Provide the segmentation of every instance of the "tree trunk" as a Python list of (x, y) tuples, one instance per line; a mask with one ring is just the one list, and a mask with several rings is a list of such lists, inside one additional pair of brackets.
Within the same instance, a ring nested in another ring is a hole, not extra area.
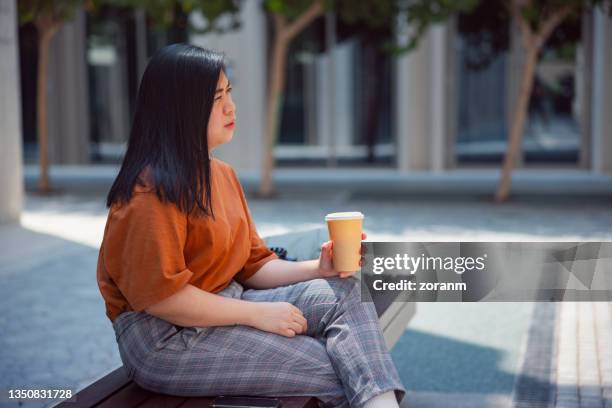
[(50, 191), (48, 153), (47, 118), (47, 75), (49, 59), (50, 43), (54, 33), (52, 29), (39, 28), (39, 38), (38, 51), (39, 57), (38, 61), (37, 84), (37, 133), (38, 149), (39, 167), (40, 173), (39, 177), (38, 188), (41, 193), (47, 193)]
[(521, 151), (524, 126), (534, 81), (539, 52), (554, 30), (573, 12), (578, 11), (575, 4), (566, 4), (558, 8), (547, 18), (543, 21), (537, 32), (533, 33), (528, 23), (524, 18), (521, 12), (521, 0), (513, 0), (510, 5), (510, 10), (514, 21), (518, 24), (521, 31), (523, 45), (527, 54), (522, 74), (519, 95), (514, 107), (509, 135), (508, 145), (503, 165), (499, 184), (494, 200), (499, 203), (507, 200), (510, 191), (512, 171), (517, 157)]
[(266, 114), (265, 144), (263, 153), (262, 176), (258, 193), (259, 197), (271, 197), (274, 193), (272, 174), (275, 163), (273, 150), (276, 142), (281, 120), (282, 98), (285, 82), (285, 72), (288, 48), (291, 41), (313, 21), (323, 13), (322, 0), (314, 0), (308, 9), (288, 26), (285, 16), (278, 14), (273, 14), (275, 24), (273, 48), (269, 64), (270, 70), (268, 80), (268, 88)]
[(508, 145), (503, 165), (501, 177), (495, 199), (496, 203), (506, 201), (509, 195), (512, 171), (517, 158), (521, 151), (524, 127), (530, 98), (535, 76), (535, 69), (537, 64), (539, 48), (535, 42), (527, 46), (527, 54), (525, 63), (523, 67), (519, 94), (512, 114)]
[(268, 96), (266, 114), (266, 123), (265, 146), (263, 170), (259, 192), (259, 197), (269, 197), (273, 195), (273, 185), (272, 174), (275, 163), (274, 154), (274, 149), (281, 120), (282, 96), (284, 86), (287, 51), (289, 42), (284, 36), (277, 34), (274, 41), (273, 50), (270, 63), (271, 70), (268, 82)]

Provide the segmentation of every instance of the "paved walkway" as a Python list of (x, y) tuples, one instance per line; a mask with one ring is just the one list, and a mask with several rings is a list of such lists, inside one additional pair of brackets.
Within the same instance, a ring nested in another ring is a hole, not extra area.
[[(0, 406), (18, 406), (17, 401), (8, 401), (6, 390), (14, 388), (67, 388), (78, 390), (120, 364), (112, 328), (106, 317), (95, 279), (95, 267), (106, 216), (102, 195), (28, 196), (21, 226), (0, 226)], [(536, 200), (497, 206), (481, 199), (458, 201), (451, 197), (424, 200), (353, 197), (342, 192), (307, 192), (272, 201), (248, 200), (261, 236), (321, 225), (325, 213), (341, 210), (360, 210), (366, 214), (365, 228), (371, 241), (410, 240), (414, 241), (473, 240), (502, 241), (539, 241), (612, 240), (612, 206), (610, 202), (572, 200), (547, 202)], [(527, 364), (529, 338), (534, 338), (533, 327), (543, 326), (541, 308), (548, 304), (516, 303), (460, 304), (450, 303), (418, 304), (417, 315), (392, 352), (404, 383), (410, 391), (405, 406), (425, 407), (460, 406), (518, 406), (514, 390)], [(554, 351), (549, 362), (552, 381), (550, 387), (559, 406), (603, 407), (612, 400), (610, 392), (612, 355), (610, 305), (605, 303), (566, 303), (553, 313), (553, 342), (548, 348)], [(49, 402), (27, 401), (22, 406), (46, 406)]]
[(599, 407), (612, 408), (612, 304), (603, 302), (568, 302), (560, 304), (561, 314), (558, 324), (558, 358), (556, 366), (556, 400), (559, 407)]

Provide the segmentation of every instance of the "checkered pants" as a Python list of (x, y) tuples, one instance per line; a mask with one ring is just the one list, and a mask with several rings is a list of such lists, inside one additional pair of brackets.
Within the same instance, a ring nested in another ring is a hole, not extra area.
[(290, 338), (256, 329), (248, 326), (180, 327), (143, 312), (125, 312), (115, 319), (113, 324), (121, 358), (129, 377), (143, 388), (156, 392), (184, 396), (243, 395), (260, 396), (313, 396), (319, 399), (321, 407), (362, 407), (370, 398), (393, 389), (399, 402), (405, 396), (405, 390), (384, 341), (373, 303), (361, 302), (360, 279), (332, 277), (311, 280), (271, 289), (246, 289), (234, 280), (218, 295), (251, 301), (288, 302), (299, 308), (307, 320), (308, 333)]

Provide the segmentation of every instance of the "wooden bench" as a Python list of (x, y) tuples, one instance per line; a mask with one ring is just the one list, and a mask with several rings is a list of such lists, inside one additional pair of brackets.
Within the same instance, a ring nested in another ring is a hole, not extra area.
[[(125, 369), (121, 366), (97, 381), (78, 392), (70, 399), (59, 403), (56, 407), (178, 407), (207, 407), (214, 397), (185, 397), (166, 395), (145, 390), (127, 378)], [(383, 295), (371, 294), (381, 323), (387, 346), (391, 349), (404, 331), (409, 321), (417, 310), (414, 302), (393, 302), (398, 299)], [(328, 240), (326, 229), (322, 228), (299, 232), (272, 236), (264, 238), (268, 247), (282, 247), (286, 249), (289, 257), (299, 260), (315, 259), (319, 257), (321, 244)], [(314, 408), (318, 406), (316, 398), (306, 396), (282, 397), (283, 408)]]

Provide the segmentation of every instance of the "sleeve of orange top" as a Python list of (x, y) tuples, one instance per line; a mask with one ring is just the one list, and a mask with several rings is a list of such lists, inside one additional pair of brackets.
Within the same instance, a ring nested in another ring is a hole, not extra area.
[(231, 169), (231, 173), (235, 181), (236, 187), (240, 194), (242, 204), (247, 218), (249, 229), (249, 236), (251, 249), (249, 257), (242, 270), (235, 275), (234, 279), (241, 283), (247, 280), (252, 276), (266, 263), (274, 259), (278, 259), (278, 256), (272, 251), (268, 247), (263, 239), (259, 235), (247, 204), (244, 192), (238, 178), (233, 169)]
[(187, 221), (186, 217), (174, 204), (161, 202), (155, 193), (135, 193), (129, 203), (122, 206), (111, 212), (108, 230), (104, 240), (104, 262), (109, 273), (132, 308), (137, 311), (143, 310), (177, 292), (188, 283), (193, 274), (186, 266), (183, 254), (183, 249), (186, 241)]

